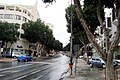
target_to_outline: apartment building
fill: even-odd
[[[107,9],[106,7],[105,12],[105,26],[108,30],[109,35],[108,36],[110,42],[113,40],[116,33],[118,22],[116,18],[115,20],[115,15],[112,10],[114,9]],[[96,30],[96,31],[100,36],[96,38],[96,39],[98,43],[101,47],[102,48],[105,50],[107,46],[106,45],[106,40],[104,32],[103,34],[104,31],[102,27],[98,26]],[[120,46],[119,48],[120,45],[119,43],[118,48],[115,52],[114,58],[119,58],[120,60]]]
[[[35,21],[39,18],[39,14],[37,8],[37,4],[36,4],[32,6],[23,5],[11,4],[0,4],[0,21],[5,22],[3,21],[10,23],[18,23],[19,27],[18,30],[20,33],[19,38],[16,43],[13,43],[10,48],[11,48],[12,51],[23,51],[21,52],[26,53],[28,51],[29,47],[29,42],[21,38],[21,34],[24,34],[24,32],[22,28],[22,24],[31,20],[34,21]],[[9,47],[9,44],[8,45]]]

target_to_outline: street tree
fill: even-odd
[[[2,41],[2,46],[5,46],[5,48],[10,48],[10,46],[7,46],[9,42],[10,45],[15,42],[17,41],[17,37],[19,34],[19,32],[17,32],[17,27],[16,29],[17,25],[17,24],[10,23],[6,22],[0,22],[0,41]]]
[[[36,43],[37,47],[37,53],[42,52],[39,54],[44,55],[46,55],[47,52],[49,54],[51,50],[55,49],[56,50],[60,50],[58,49],[62,47],[55,47],[55,45],[54,45],[56,42],[55,38],[54,38],[52,30],[51,30],[47,24],[46,26],[44,22],[41,21],[43,20],[38,19],[37,21],[33,22],[34,21],[30,21],[26,23],[25,23],[22,25],[23,27],[24,32],[23,37],[23,38],[31,42],[32,43]],[[60,46],[61,46],[61,44],[57,44]]]
[[[75,11],[75,6],[74,5],[70,5],[66,10],[66,14],[67,26],[68,29],[67,30],[70,34],[71,32],[71,23],[72,25],[73,33],[72,33],[74,37],[73,40],[74,45],[75,43],[79,44],[78,43],[83,45],[84,47],[85,52],[88,53],[89,53],[87,49],[87,45],[89,42],[89,41],[85,32],[85,31],[82,26],[77,16],[76,9]],[[83,13],[85,17],[85,19],[86,19],[88,24],[93,27],[89,27],[90,30],[93,34],[98,25],[100,25],[98,20],[97,17],[96,8],[93,8],[97,6],[93,5],[92,5],[89,3],[88,2],[91,2],[89,1],[87,2],[87,6],[86,3],[84,3],[85,5],[83,9]],[[103,14],[104,16],[104,10],[101,11],[101,12],[103,15],[102,14],[102,19],[104,19],[104,18]],[[72,24],[71,21],[71,17],[72,19]]]
[[[67,28],[67,32],[70,33],[71,33],[71,24],[72,26],[72,31],[73,41],[72,39],[73,43],[74,44],[79,44],[80,47],[84,46],[85,52],[88,53],[87,49],[87,45],[89,42],[87,38],[86,34],[80,22],[79,21],[78,17],[77,16],[76,9],[75,11],[75,6],[73,5],[69,5],[71,6],[67,7],[66,11],[65,9],[66,13],[65,15],[67,22],[67,26],[66,24]],[[72,24],[71,22],[72,19]]]
[[[120,32],[120,25],[118,24],[116,34],[114,37],[116,37],[112,40],[111,44],[109,41],[107,41],[110,45],[109,46],[107,45],[106,51],[102,49],[96,41],[94,35],[90,32],[88,23],[87,22],[83,15],[83,11],[81,7],[80,1],[78,0],[74,0],[74,5],[75,3],[77,13],[79,20],[81,23],[81,24],[85,30],[88,38],[90,42],[91,42],[93,46],[100,55],[102,58],[106,63],[106,71],[107,79],[105,80],[115,80],[116,76],[115,78],[115,72],[113,64],[113,58],[114,52],[116,49],[116,48],[118,45],[120,38],[119,40]],[[113,3],[117,6],[116,10],[117,10],[119,14],[120,9],[120,6],[117,4],[120,3],[120,1],[118,0],[112,1],[114,0],[101,0],[103,1],[99,0],[93,0],[95,1],[90,0],[91,2],[89,3],[92,3],[97,6],[97,10],[96,8],[98,18],[100,25],[100,26],[104,28],[104,32],[106,32],[103,34],[108,35],[107,31],[103,23],[103,21],[101,17],[100,10],[102,8],[106,7],[110,8],[108,7],[113,7]],[[118,14],[118,22],[119,24],[120,18],[120,17]],[[83,2],[88,1],[86,0]],[[108,36],[104,36],[106,37]]]

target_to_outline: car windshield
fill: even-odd
[[[92,60],[95,60],[93,57]]]
[[[100,59],[96,59],[98,61],[102,61]]]

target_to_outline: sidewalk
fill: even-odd
[[[18,59],[8,58],[0,58],[0,62],[12,62],[17,60]]]
[[[104,80],[104,70],[94,69],[96,68],[90,68],[88,64],[82,59],[78,59],[77,61],[76,68],[76,75],[75,72],[75,65],[74,63],[73,70],[73,76],[72,74],[71,76],[69,71],[65,76],[63,80]]]

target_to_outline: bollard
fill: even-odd
[[[69,63],[69,68],[71,71],[71,76],[72,74],[72,69],[73,63]]]
[[[105,66],[105,71],[104,72],[105,76],[105,80],[106,80],[106,68]]]
[[[115,69],[116,69],[116,80],[118,80],[118,69],[117,71],[118,67],[117,65]]]

